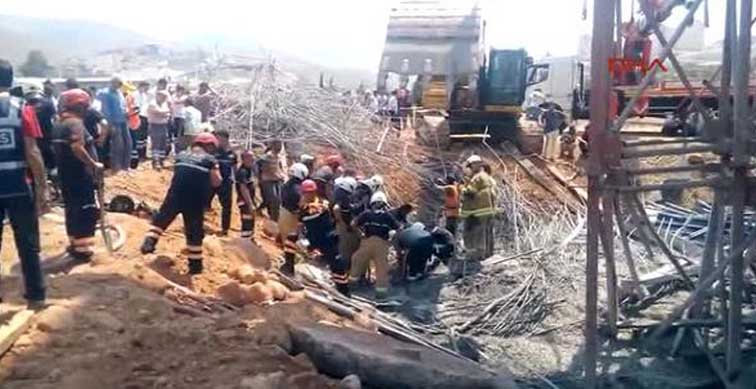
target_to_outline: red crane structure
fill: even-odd
[[[692,85],[674,52],[674,47],[697,13],[702,11],[705,0],[636,0],[644,16],[630,26],[622,24],[622,0],[594,0],[592,47],[588,179],[585,346],[585,388],[600,387],[602,379],[597,373],[597,356],[601,354],[605,338],[599,335],[598,295],[599,285],[599,260],[602,256],[606,267],[607,313],[604,324],[612,338],[623,328],[618,319],[618,288],[615,267],[615,226],[628,218],[641,229],[650,224],[639,196],[641,192],[706,186],[713,190],[714,198],[704,248],[699,258],[682,258],[661,239],[651,227],[640,237],[664,254],[677,271],[676,275],[690,291],[690,296],[671,311],[649,336],[662,336],[672,329],[685,335],[707,356],[713,370],[726,388],[746,388],[742,351],[744,330],[742,321],[745,272],[756,272],[752,262],[756,254],[756,233],[746,234],[745,208],[752,200],[751,162],[755,153],[754,109],[749,100],[749,81],[751,52],[752,0],[726,0],[725,35],[720,69],[708,79],[706,89],[718,99],[719,115],[715,118],[701,101],[700,90]],[[658,59],[675,71],[694,107],[704,118],[704,132],[696,137],[643,140],[622,140],[620,131],[642,102],[659,69],[649,66],[646,74],[632,75],[637,91],[615,116],[609,111],[615,86],[608,60],[623,54],[632,59],[647,60],[647,38],[653,34],[663,46]],[[634,160],[703,152],[715,153],[719,161],[711,164],[668,168],[637,168]],[[655,185],[638,184],[638,178],[651,174],[678,174],[684,171],[701,171],[702,179]],[[664,36],[659,24],[668,17],[673,7],[685,5],[686,16],[670,36]],[[725,355],[722,359],[709,350],[709,341],[715,336],[712,327],[722,329],[717,333],[724,334]],[[732,214],[729,242],[723,238],[725,212]],[[623,244],[623,257],[632,262],[629,245]],[[630,74],[619,74],[621,82],[630,82]],[[683,319],[687,325],[678,325]]]

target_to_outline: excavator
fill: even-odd
[[[524,49],[505,50],[495,49],[485,52],[485,23],[477,0],[404,0],[391,9],[386,38],[377,84],[379,91],[387,92],[392,81],[398,90],[413,91],[414,103],[411,109],[407,105],[401,114],[413,117],[412,123],[420,142],[445,148],[453,141],[462,141],[470,139],[491,139],[495,141],[515,139],[527,87],[544,80],[545,73],[539,72]]]

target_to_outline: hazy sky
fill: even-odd
[[[391,0],[214,0],[200,2],[168,0],[129,0],[118,2],[95,0],[2,0],[1,13],[51,18],[86,19],[117,25],[159,39],[175,40],[207,33],[220,33],[254,38],[267,47],[281,50],[330,66],[356,67],[370,69],[377,67],[384,40],[385,29]],[[505,48],[526,48],[534,56],[541,56],[548,52],[554,55],[571,55],[576,53],[579,35],[590,30],[589,22],[581,20],[582,0],[481,0],[488,22],[488,42],[495,46]],[[712,41],[721,35],[721,18],[724,0],[710,0],[713,25],[707,35],[707,41]],[[589,16],[593,4],[589,1]]]

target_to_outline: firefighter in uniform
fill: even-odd
[[[495,200],[495,190],[496,184],[492,177],[487,173],[482,160],[479,156],[473,155],[466,162],[469,174],[466,184],[462,191],[462,203],[461,216],[464,220],[463,240],[466,248],[471,254],[471,260],[482,260],[493,255],[493,220],[496,213]]]
[[[89,261],[94,253],[96,225],[99,215],[95,198],[96,180],[101,176],[103,165],[96,161],[96,152],[93,138],[85,127],[84,118],[91,103],[89,93],[80,89],[72,89],[62,93],[60,105],[62,109],[58,122],[54,128],[53,141],[62,195],[65,205],[65,223],[70,242],[68,249],[70,255],[79,261]]]
[[[299,218],[298,214],[300,209],[301,193],[301,184],[307,177],[309,172],[306,166],[300,163],[295,163],[289,170],[289,178],[283,186],[281,190],[281,210],[278,224],[280,237],[283,242],[284,252],[284,263],[280,270],[286,274],[294,274],[294,265],[297,248],[296,244],[298,239],[297,229],[299,222]]]
[[[334,227],[334,223],[328,201],[317,195],[317,184],[312,180],[305,180],[301,186],[302,198],[299,217],[304,229],[305,235],[310,244],[310,249],[319,251],[321,255],[321,260],[329,265],[332,278],[338,291],[349,296],[349,280],[348,275],[349,263],[338,255],[338,239]]]
[[[353,255],[350,276],[350,282],[357,283],[364,274],[372,262],[375,266],[376,284],[375,290],[376,300],[386,300],[390,286],[388,258],[390,246],[390,233],[399,229],[399,223],[388,213],[388,201],[386,195],[382,192],[376,192],[370,200],[370,209],[364,212],[355,219],[353,225],[361,229],[364,235],[359,248]]]
[[[336,231],[339,237],[339,254],[345,261],[351,261],[353,255],[359,247],[361,238],[360,231],[352,226],[353,217],[352,204],[352,196],[357,186],[357,182],[355,178],[348,176],[337,178],[334,185],[333,199],[334,203],[333,207],[333,211],[336,223]]]
[[[27,168],[31,169],[35,182],[45,179],[42,158],[36,142],[42,135],[37,123],[33,108],[25,109],[21,100],[10,96],[8,92],[13,83],[13,69],[9,62],[0,59],[0,235],[1,237],[5,217],[9,217],[21,265],[25,288],[25,296],[31,309],[44,308],[45,288],[40,262],[39,253],[40,249],[38,220],[34,194],[27,176]],[[33,126],[37,126],[36,131],[28,131]]]
[[[342,161],[340,155],[330,155],[325,159],[325,164],[315,171],[311,178],[318,184],[318,192],[321,197],[333,200],[334,182],[335,179],[342,177],[343,172],[341,168]]]
[[[242,153],[242,163],[236,172],[237,203],[240,211],[241,219],[241,238],[254,240],[255,212],[256,202],[255,204],[256,194],[256,182],[254,174],[254,154],[248,150]]]
[[[192,148],[177,155],[174,170],[174,175],[166,196],[160,209],[153,219],[152,225],[141,247],[142,254],[153,253],[160,237],[177,216],[181,214],[184,221],[184,225],[189,274],[199,274],[203,271],[202,252],[202,245],[204,237],[204,214],[208,199],[213,190],[221,185],[222,179],[217,161],[213,155],[218,146],[218,142],[214,135],[207,133],[203,133],[195,137]]]
[[[219,146],[215,154],[219,167],[222,178],[222,185],[214,190],[209,203],[210,205],[214,197],[217,195],[222,208],[221,219],[221,228],[222,226],[221,236],[227,236],[230,228],[231,220],[233,191],[235,178],[234,175],[238,161],[235,152],[230,149],[229,140],[229,133],[224,130],[216,130],[214,133],[219,142]]]

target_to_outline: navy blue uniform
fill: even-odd
[[[45,288],[41,268],[39,254],[40,249],[38,221],[33,194],[26,176],[26,162],[23,126],[21,115],[21,101],[4,94],[0,98],[0,237],[4,226],[4,218],[9,217],[20,259],[26,292],[24,297],[31,301],[43,301],[45,297]]]
[[[210,177],[211,170],[218,168],[218,163],[213,156],[197,148],[180,153],[176,158],[173,178],[169,189],[160,209],[153,219],[152,226],[141,249],[144,254],[154,251],[154,247],[160,237],[180,213],[184,221],[184,226],[190,273],[198,273],[202,271],[202,244],[204,237],[204,213],[207,201],[212,192]]]
[[[246,204],[241,192],[242,187],[246,188],[249,192],[252,201],[255,202],[256,192],[256,182],[253,170],[254,170],[253,166],[249,168],[242,165],[236,171],[237,203],[239,207],[242,222],[241,223],[241,238],[253,238],[255,221],[254,214],[255,213],[249,209],[255,210],[256,204]]]
[[[322,255],[322,259],[328,264],[331,271],[332,278],[338,290],[346,295],[350,294],[348,286],[349,280],[348,274],[349,268],[349,260],[338,255],[338,237],[335,231],[335,225],[330,210],[328,201],[316,197],[313,201],[303,204],[299,211],[300,220],[303,224],[305,229],[305,236],[310,242],[311,247],[320,251]]]
[[[97,158],[93,138],[85,127],[83,120],[79,118],[68,118],[57,124],[54,129],[53,140],[60,187],[65,206],[65,218],[67,234],[74,239],[71,243],[72,254],[79,259],[86,260],[92,256],[97,221],[99,214],[95,198],[96,184],[93,175],[85,164],[73,152],[71,145],[75,142],[83,140],[87,151],[93,159]]]
[[[220,171],[221,175],[223,179],[220,187],[216,188],[210,198],[210,204],[216,194],[222,207],[221,219],[222,231],[226,234],[230,228],[231,221],[231,217],[233,188],[235,179],[234,174],[237,164],[237,156],[232,150],[219,150],[215,155]]]
[[[434,253],[434,239],[431,233],[421,227],[411,226],[398,233],[397,238],[397,243],[400,249],[404,251],[407,265],[408,265],[410,277],[418,276],[425,273],[427,263],[431,258]]]

